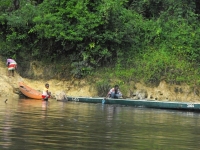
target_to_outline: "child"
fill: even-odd
[[[43,100],[48,101],[48,97],[49,99],[51,95],[51,92],[49,92],[49,84],[47,82],[45,85],[45,88],[44,88],[42,96]]]

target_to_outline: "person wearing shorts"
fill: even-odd
[[[7,59],[7,63],[6,64],[8,68],[8,75],[10,78],[11,74],[14,78],[14,73],[17,68],[17,64],[15,60],[13,59]]]
[[[47,83],[46,82],[45,87],[42,94],[42,99],[46,101],[48,101],[48,97],[49,99],[51,95],[51,92],[49,92],[49,84]]]

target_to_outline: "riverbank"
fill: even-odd
[[[18,81],[22,81],[29,86],[37,90],[42,91],[43,88],[45,83],[49,83],[50,85],[50,91],[51,91],[53,95],[61,91],[65,93],[69,96],[83,96],[94,97],[99,96],[97,90],[95,82],[96,82],[100,79],[94,79],[94,76],[93,79],[93,83],[89,82],[88,83],[89,79],[79,79],[71,78],[59,80],[56,79],[44,80],[45,79],[35,80],[21,77],[16,71],[15,76],[16,77],[8,77],[7,74],[7,69],[2,60],[0,63],[0,84],[3,86],[0,86],[0,96],[4,99],[9,97],[12,98],[19,98]],[[147,86],[144,84],[139,82],[137,83],[132,82],[128,85],[127,86],[125,85],[121,86],[123,90],[123,96],[126,98],[137,99],[144,99],[144,98],[148,99],[164,101],[175,101],[198,102],[200,101],[199,92],[200,90],[196,87],[197,88],[192,88],[189,86],[185,84],[180,85],[168,84],[164,81],[163,81],[156,87],[151,87]],[[127,87],[125,88],[123,89],[123,87]]]

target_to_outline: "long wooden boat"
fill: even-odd
[[[111,104],[117,104],[129,106],[142,107],[152,108],[167,109],[187,110],[195,110],[200,111],[200,103],[184,102],[178,102],[166,101],[148,100],[144,99],[142,100],[124,99],[105,99],[102,97],[68,97],[68,101],[85,102],[90,103],[94,103]]]
[[[27,97],[29,98],[41,100],[42,98],[42,93],[34,89],[33,89],[25,84],[26,83],[20,82],[19,83],[19,89],[21,92],[22,93]]]

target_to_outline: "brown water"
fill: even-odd
[[[59,149],[78,150],[180,150],[198,150],[200,146],[200,113],[194,112],[178,111],[128,107],[117,105],[110,105],[94,104],[75,102],[59,102],[52,100],[46,103],[39,100],[22,99],[20,100],[9,100],[5,104],[3,99],[0,103],[0,149],[19,150],[55,150]]]

